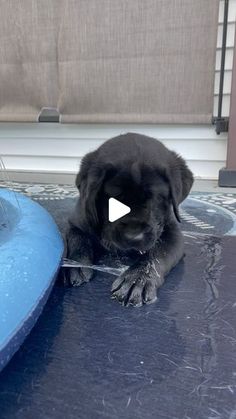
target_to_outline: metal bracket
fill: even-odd
[[[223,25],[222,44],[221,63],[220,74],[219,93],[218,108],[218,112],[217,117],[213,117],[213,124],[214,124],[216,128],[216,132],[218,135],[222,132],[224,132],[228,131],[229,122],[229,118],[227,117],[223,117],[222,114],[222,107],[224,90],[224,86],[225,64],[226,48],[227,42],[227,38],[228,18],[229,0],[224,0],[224,16]]]
[[[55,123],[59,123],[60,121],[60,116],[59,111],[55,108],[43,107],[45,108],[42,108],[40,113],[38,117],[38,122],[46,122],[51,123],[49,122]]]
[[[218,135],[223,132],[228,132],[229,124],[229,117],[213,117],[212,119],[212,123],[215,127],[216,132]]]

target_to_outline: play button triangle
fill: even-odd
[[[122,203],[114,198],[110,198],[109,201],[108,215],[110,223],[111,222],[113,222],[117,220],[127,214],[131,211],[130,207]]]

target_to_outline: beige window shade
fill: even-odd
[[[215,58],[219,0],[19,0],[1,1],[0,30],[0,121],[37,121],[42,107],[54,107],[59,110],[62,122],[101,122],[180,123],[210,123],[212,114]]]

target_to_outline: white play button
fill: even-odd
[[[122,203],[114,198],[110,198],[109,201],[108,217],[110,222],[113,222],[127,214],[131,211],[130,207]]]

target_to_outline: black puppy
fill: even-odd
[[[129,133],[108,140],[95,151],[88,154],[82,160],[81,167],[76,179],[76,184],[81,194],[70,222],[70,227],[67,238],[68,246],[68,257],[84,264],[95,264],[99,251],[99,247],[110,252],[115,252],[121,255],[137,255],[134,263],[121,275],[116,279],[112,286],[112,297],[127,305],[139,306],[145,303],[155,302],[157,290],[164,281],[164,277],[180,260],[183,256],[183,239],[179,226],[180,220],[178,206],[187,196],[193,183],[193,175],[186,165],[183,159],[174,152],[170,151],[161,143],[153,138],[133,133]],[[108,201],[110,197],[114,197],[131,208],[131,212],[113,223],[108,221]],[[93,271],[87,268],[70,269],[69,280],[72,285],[78,285],[91,279]]]

